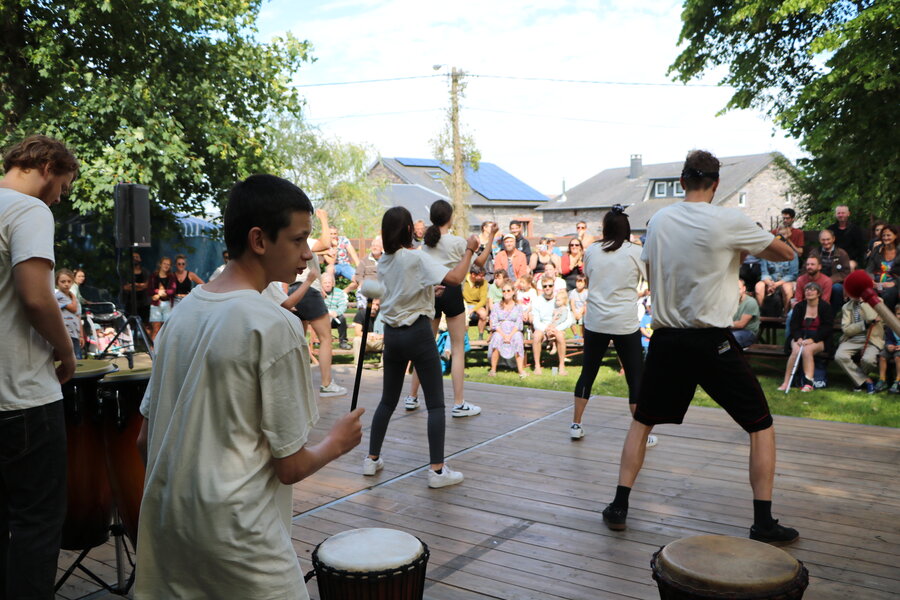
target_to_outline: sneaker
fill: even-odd
[[[762,528],[754,524],[750,529],[749,538],[753,540],[773,544],[788,544],[798,539],[799,535],[798,530],[791,528],[782,526],[778,524],[778,520],[774,520],[771,526],[767,528]]]
[[[320,397],[330,397],[344,395],[347,393],[347,389],[339,385],[333,381],[327,386],[320,386]]]
[[[621,531],[626,529],[627,509],[616,507],[610,504],[602,512],[603,521],[610,530],[617,531]]]
[[[481,413],[481,408],[477,406],[469,404],[468,402],[464,402],[463,404],[458,406],[454,406],[452,410],[452,417],[464,417],[473,416],[477,415]]]
[[[440,474],[432,470],[428,470],[428,488],[439,488],[454,485],[462,482],[464,478],[463,474],[459,472],[451,470],[446,463],[445,463]]]
[[[878,380],[874,385],[874,392],[877,393],[883,392],[887,387],[886,383],[882,380]]]
[[[658,438],[656,435],[650,434],[649,433],[646,444],[646,448],[651,448],[657,445],[658,443]]]
[[[870,382],[866,381],[864,385],[865,385],[865,389],[867,394],[873,394],[876,392],[876,388],[874,382]]]
[[[825,389],[827,386],[827,382],[824,380],[814,380],[813,383],[813,387],[816,389]]]
[[[891,386],[888,392],[896,394],[900,394],[900,381],[895,381]]]
[[[579,439],[584,438],[585,432],[581,425],[577,423],[573,423],[570,427],[570,435],[571,439]]]
[[[405,406],[406,410],[416,410],[419,406],[419,402],[417,397],[411,395],[407,395],[405,399]]]
[[[341,341],[339,344],[339,348],[343,350],[351,350],[352,346],[349,342],[345,341]]]
[[[363,475],[368,476],[373,476],[379,471],[383,469],[384,465],[383,459],[380,456],[377,460],[373,460],[367,456],[366,456],[364,460],[363,467]]]

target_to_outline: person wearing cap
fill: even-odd
[[[508,233],[503,236],[502,243],[503,248],[497,255],[494,260],[494,272],[501,271],[507,271],[511,280],[517,279],[528,272],[528,261],[526,255],[521,251],[516,248],[516,237],[513,233]]]

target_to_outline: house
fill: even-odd
[[[646,231],[648,221],[659,209],[684,199],[684,191],[679,182],[683,161],[649,165],[643,165],[641,155],[632,155],[630,167],[607,169],[570,189],[552,201],[536,208],[536,212],[543,213],[544,227],[549,230],[568,231],[576,221],[585,220],[591,233],[599,231],[603,216],[615,204],[626,206],[633,232],[640,233]],[[720,182],[713,204],[737,208],[768,229],[774,227],[783,208],[794,206],[788,175],[780,164],[781,155],[777,153],[759,154],[721,158]]]
[[[533,234],[535,221],[541,222],[541,213],[536,213],[534,209],[550,202],[549,198],[493,163],[481,162],[477,170],[466,167],[465,178],[470,188],[465,200],[469,207],[469,222],[472,231],[477,231],[484,220],[496,221],[502,229],[506,228],[510,220],[517,219],[524,222],[526,234]],[[434,159],[406,158],[381,158],[369,169],[369,176],[386,181],[386,185],[378,194],[385,206],[404,206],[411,211],[414,220],[423,219],[427,224],[429,207],[437,199],[450,200],[445,181],[452,173],[452,167]]]

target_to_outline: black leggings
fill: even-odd
[[[583,366],[581,374],[576,384],[574,395],[579,398],[589,399],[591,395],[591,390],[599,369],[602,360],[608,348],[611,339],[622,363],[629,390],[629,404],[636,404],[638,395],[643,368],[643,356],[640,330],[624,335],[613,335],[594,332],[584,328],[584,345]]]
[[[428,413],[427,428],[430,464],[444,463],[445,411],[442,370],[430,319],[422,315],[414,324],[404,327],[384,326],[383,375],[383,390],[381,400],[374,414],[370,436],[369,455],[379,456],[390,419],[398,403],[402,390],[407,365],[411,360],[419,377]]]

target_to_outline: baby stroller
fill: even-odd
[[[83,312],[83,318],[87,333],[87,338],[85,350],[88,355],[95,358],[104,355],[123,356],[127,353],[134,353],[134,347],[131,329],[127,324],[113,344],[116,333],[126,322],[124,314],[111,302],[96,302],[85,305]]]

